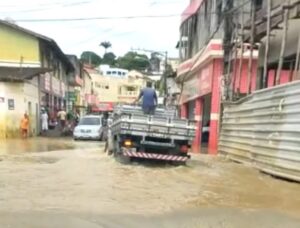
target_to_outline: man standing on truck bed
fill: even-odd
[[[147,82],[146,87],[143,89],[141,91],[138,97],[135,101],[134,103],[138,102],[143,96],[142,103],[142,107],[144,114],[153,115],[154,115],[155,111],[155,108],[157,104],[157,96],[156,91],[152,88],[152,84],[151,82]]]

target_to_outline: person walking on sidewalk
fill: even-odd
[[[44,110],[42,110],[41,121],[42,119],[42,132],[44,132],[48,131],[48,118],[49,120],[47,112]]]
[[[57,114],[57,116],[59,119],[61,129],[63,132],[64,127],[65,129],[66,122],[66,118],[67,114],[65,110],[63,109],[61,109]]]
[[[26,138],[28,137],[29,125],[29,118],[27,114],[25,113],[22,119],[21,120],[21,124],[20,129],[21,127],[21,132],[22,138]]]

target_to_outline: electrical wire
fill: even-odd
[[[161,18],[169,18],[182,16],[179,14],[170,14],[168,15],[149,15],[131,16],[120,16],[102,17],[98,17],[80,18],[60,18],[32,19],[16,19],[13,21],[20,22],[63,22],[78,21],[82,21],[101,20],[110,20],[129,19],[142,19]]]
[[[91,17],[83,18],[85,17],[79,18],[50,18],[30,19],[15,19],[16,22],[63,22],[78,21],[82,21],[103,20],[110,20],[131,19],[142,19],[163,18],[169,18],[183,16],[190,16],[194,15],[193,13],[190,13],[186,14],[176,14],[156,15],[146,15],[126,16],[118,16],[98,17]],[[233,13],[247,4],[251,2],[251,0],[248,0],[226,12],[223,12],[223,15]],[[87,3],[92,1],[80,1],[82,2],[73,3],[66,6],[65,7],[75,6],[78,5]],[[217,14],[217,12],[211,12],[209,13],[204,15],[210,15]],[[38,12],[38,9],[33,10]],[[30,12],[30,10],[29,10],[25,12]],[[202,14],[197,14],[198,16]],[[43,10],[47,10],[45,9],[40,9]]]
[[[36,5],[42,7],[40,8],[33,8],[21,10],[11,11],[4,11],[0,12],[0,13],[5,14],[10,14],[15,13],[13,14],[23,13],[27,13],[36,12],[52,10],[58,8],[69,8],[83,5],[88,4],[94,1],[91,0],[89,1],[83,1],[70,3],[66,3],[62,4],[54,3],[47,5]]]

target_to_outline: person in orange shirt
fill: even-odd
[[[28,137],[29,125],[29,118],[27,114],[25,112],[24,116],[21,121],[21,133],[23,138],[27,138]]]

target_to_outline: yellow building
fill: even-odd
[[[99,73],[95,72],[91,73],[90,74],[92,78],[93,89],[94,93],[97,97],[99,104],[104,103],[132,103],[138,96],[141,89],[146,86],[146,82],[151,80],[140,72],[136,71],[130,71],[127,77],[122,78],[109,76],[103,76]]]
[[[29,114],[30,122],[30,135],[37,135],[40,130],[40,108],[41,104],[50,104],[50,102],[63,104],[64,97],[66,86],[67,72],[72,70],[72,66],[62,52],[55,42],[51,39],[28,30],[8,22],[0,20],[0,114],[0,138],[16,137],[20,135],[20,121],[25,112]]]

